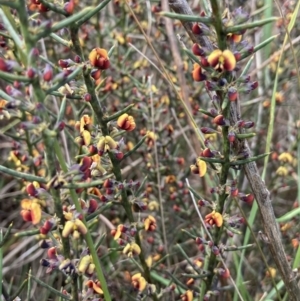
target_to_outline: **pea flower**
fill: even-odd
[[[284,163],[291,163],[289,164],[293,163],[293,157],[290,153],[286,152],[284,152],[280,154],[278,158],[278,160]]]
[[[88,231],[86,226],[85,225],[80,219],[76,217],[70,212],[64,212],[65,219],[67,220],[65,224],[63,229],[62,234],[63,237],[67,237],[71,234],[73,234],[74,239],[78,239],[80,236],[80,234],[85,235],[87,232]]]
[[[155,231],[156,227],[157,227],[155,218],[153,216],[149,215],[145,220],[144,222],[144,226],[146,231]]]
[[[209,55],[207,60],[210,66],[214,68],[218,71],[221,72],[225,70],[226,71],[232,71],[235,69],[236,65],[236,59],[234,55],[231,51],[227,49],[223,51],[219,49],[216,49]]]
[[[98,155],[101,156],[105,153],[111,150],[117,149],[118,147],[118,143],[110,136],[101,136],[97,144]]]
[[[115,230],[114,228],[111,232],[111,233],[114,237],[114,240],[116,240],[120,238],[123,232],[124,233],[127,229],[123,224],[119,224]]]
[[[90,52],[89,57],[90,64],[92,65],[92,66],[102,70],[108,69],[110,65],[110,64],[107,51],[105,49],[99,48],[95,48]]]
[[[3,119],[5,116],[8,120],[10,117],[10,115],[6,109],[6,106],[8,102],[5,100],[4,99],[0,99],[0,119]]]
[[[203,81],[207,78],[206,77],[202,72],[202,69],[200,65],[196,63],[195,62],[194,67],[192,74],[193,79],[198,82]]]
[[[118,127],[119,127],[124,130],[129,131],[133,131],[135,129],[136,125],[135,121],[133,117],[125,113],[126,114],[123,114],[118,118],[117,123]]]
[[[137,243],[131,242],[133,243],[128,243],[123,250],[123,254],[127,255],[129,257],[133,257],[135,255],[139,255],[141,253],[141,249],[140,249],[139,245],[135,244]]]
[[[184,301],[192,301],[193,299],[193,291],[189,290],[188,289],[185,293],[180,296],[181,300]]]
[[[228,39],[235,43],[240,43],[242,39],[242,34],[230,33],[228,33],[227,36]]]
[[[103,295],[103,290],[102,290],[100,282],[97,280],[95,281],[89,280],[86,282],[86,286],[94,291],[94,293],[96,293],[100,295]]]
[[[144,277],[141,276],[141,273],[138,273],[134,275],[131,278],[131,282],[134,288],[135,289],[141,292],[142,291],[146,288],[147,283]]]
[[[205,216],[205,223],[206,223],[212,226],[212,225],[216,225],[217,227],[221,227],[223,224],[223,218],[222,214],[218,213],[220,212],[212,211],[212,212]]]
[[[80,133],[83,139],[85,145],[88,146],[90,145],[91,140],[91,136],[90,131],[92,127],[93,122],[91,117],[88,115],[86,114],[81,117],[79,127]]]
[[[288,169],[284,166],[280,166],[276,171],[276,175],[280,176],[285,177],[288,175]]]
[[[41,219],[42,214],[41,203],[43,202],[38,199],[34,198],[35,199],[23,199],[21,202],[21,209],[22,207],[21,213],[20,213],[24,221],[32,222],[33,225],[35,225],[39,223]]]
[[[206,173],[207,169],[207,165],[205,161],[204,161],[199,158],[198,158],[196,162],[197,163],[190,166],[191,172],[195,174],[199,174],[200,177],[203,177]]]

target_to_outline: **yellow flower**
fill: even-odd
[[[276,276],[276,269],[271,267],[269,267],[269,268],[266,272],[266,277],[273,278],[277,277]]]
[[[125,225],[121,224],[117,226],[117,229],[113,229],[111,232],[111,233],[114,237],[114,240],[116,240],[120,238],[124,230],[124,226]]]
[[[144,277],[141,276],[141,273],[138,273],[134,275],[131,278],[131,282],[134,288],[135,289],[136,289],[141,292],[142,291],[146,288],[147,283]]]
[[[153,259],[151,255],[149,255],[146,259],[145,261],[148,267],[151,268],[153,261]]]
[[[192,173],[197,174],[199,174],[200,177],[203,177],[206,173],[207,169],[207,165],[205,161],[204,161],[199,158],[198,158],[195,165],[191,165],[190,168]]]
[[[117,125],[122,129],[128,131],[133,131],[135,129],[136,125],[135,121],[133,117],[127,114],[123,114],[118,118],[117,123]]]
[[[281,166],[276,170],[276,174],[279,176],[280,176],[284,177],[288,175],[288,170],[285,166]]]
[[[153,216],[149,215],[144,221],[144,226],[146,231],[155,231],[156,227],[157,227],[155,218]]]
[[[290,163],[290,165],[293,161],[293,157],[290,153],[286,152],[283,152],[283,153],[279,155],[278,160],[285,163]]]
[[[219,213],[214,210],[209,214],[205,216],[205,223],[209,224],[210,225],[216,225],[217,227],[221,227],[223,224],[223,218],[222,214]]]
[[[189,290],[187,290],[184,295],[183,293],[180,297],[182,301],[192,301],[193,299],[193,291]]]
[[[132,242],[133,243],[128,243],[123,250],[123,254],[127,255],[128,257],[132,257],[136,255],[139,255],[141,253],[141,249],[140,248],[137,244]]]
[[[78,271],[80,274],[84,274],[87,270],[92,262],[92,257],[90,255],[87,255],[83,256],[80,260],[80,261],[78,265]]]
[[[39,200],[39,199],[33,198],[35,199],[23,199],[21,202],[21,208],[22,208],[21,212],[21,216],[22,216],[24,221],[30,221],[34,225],[38,224],[40,222],[42,214],[41,205],[42,201]]]
[[[82,221],[80,219],[76,218],[75,220],[69,220],[66,222],[62,232],[62,236],[64,237],[68,237],[69,235],[73,233],[73,237],[77,240],[80,236],[80,234],[85,235],[87,232],[88,231],[86,227]]]
[[[234,54],[229,50],[228,49],[223,51],[219,49],[215,49],[208,57],[207,60],[210,66],[221,72],[224,70],[227,71],[233,71],[235,68],[236,64],[236,60]]]
[[[98,144],[97,142],[98,155],[104,155],[102,154],[111,150],[119,148],[118,147],[118,143],[110,136],[101,136],[99,139]]]
[[[159,208],[159,203],[156,201],[150,201],[148,205],[148,209],[151,211],[157,211]]]

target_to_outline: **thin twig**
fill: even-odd
[[[180,54],[176,39],[176,37],[173,26],[172,20],[168,18],[165,18],[165,22],[166,30],[168,36],[168,40],[170,44],[170,48],[172,56],[173,56],[173,60],[176,66],[176,71],[177,77],[179,81],[180,89],[182,96],[183,100],[190,112],[192,112],[191,104],[190,104],[188,95],[189,95],[188,87],[186,81],[184,69],[184,65]],[[192,142],[193,147],[196,151],[200,152],[201,148],[200,142],[193,134],[190,138]],[[162,0],[162,9],[167,12],[170,10],[168,0]],[[188,119],[189,123],[192,121]]]

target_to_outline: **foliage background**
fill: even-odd
[[[100,47],[109,50],[111,66],[101,76],[102,83],[97,92],[101,103],[110,115],[132,103],[136,104],[130,113],[135,117],[136,129],[124,136],[124,151],[137,143],[147,131],[154,131],[157,136],[156,144],[148,139],[134,154],[122,162],[122,173],[127,182],[131,180],[145,182],[143,193],[138,196],[139,204],[152,203],[147,212],[135,213],[136,219],[141,220],[151,214],[157,219],[158,227],[156,231],[143,237],[143,252],[154,260],[164,255],[163,228],[164,224],[169,257],[156,267],[156,273],[168,281],[157,280],[158,286],[164,287],[176,279],[186,286],[187,277],[183,274],[190,274],[190,266],[186,256],[191,260],[204,257],[204,253],[183,229],[197,236],[201,225],[186,184],[187,177],[191,186],[205,199],[210,200],[215,197],[210,192],[216,176],[211,172],[205,179],[189,173],[191,167],[200,151],[200,146],[189,120],[171,85],[167,83],[158,61],[147,43],[130,11],[123,1],[112,1],[97,15],[80,27],[79,35],[86,57],[93,48]],[[274,34],[279,34],[277,38],[254,56],[249,72],[252,79],[259,81],[259,89],[240,98],[243,119],[255,121],[255,137],[249,141],[254,155],[264,153],[269,122],[271,98],[276,97],[275,120],[271,145],[272,153],[265,168],[265,181],[271,192],[275,213],[278,218],[298,205],[299,183],[297,163],[299,112],[298,88],[295,65],[290,47],[283,54],[282,64],[276,68],[285,35],[284,21],[279,20],[273,24],[247,31],[246,37],[254,46]],[[192,43],[179,22],[173,21],[174,32],[180,35],[181,41],[177,40],[185,83],[178,78],[173,54],[170,48],[170,40],[165,27],[166,19],[154,12],[159,8],[159,3],[150,1],[131,1],[130,5],[177,88],[184,89],[188,96],[188,102],[198,127],[212,126],[211,120],[200,113],[199,109],[207,110],[211,103],[203,85],[193,81],[191,73],[193,64],[182,48],[191,49]],[[101,241],[97,254],[104,256],[103,264],[109,287],[115,300],[134,300],[128,274],[135,270],[134,264],[120,255],[110,233],[112,227],[128,222],[123,209],[118,205],[113,205],[91,230],[94,241]],[[3,248],[3,282],[12,292],[17,290],[30,269],[33,275],[59,290],[66,280],[60,273],[46,275],[45,268],[40,265],[40,259],[45,257],[45,251],[39,247],[36,236],[26,236],[18,239],[12,236]],[[233,279],[237,279],[240,263],[244,284],[240,288],[245,300],[259,300],[264,292],[271,293],[270,298],[277,300],[260,253],[254,245],[244,253],[240,251],[227,253],[225,259],[230,269]],[[26,195],[23,181],[1,173],[0,184],[0,227],[5,231],[12,222],[12,234],[32,229],[32,225],[23,221],[20,216],[20,202]],[[73,138],[77,135],[73,125],[84,113],[91,114],[89,106],[81,98],[69,99],[64,117],[67,146],[59,139],[66,156],[73,164],[79,148]],[[62,59],[74,59],[75,53],[69,48],[48,37],[37,44],[44,61],[52,63],[56,74],[60,72],[58,61]],[[230,10],[241,5],[257,20],[281,14],[273,1],[254,1],[229,1]],[[0,164],[15,169],[15,164],[9,159],[11,149],[21,130],[17,125],[0,134]],[[282,239],[291,262],[295,258],[297,249],[293,247],[292,240],[299,238],[298,216],[281,223]],[[25,290],[19,295],[23,301],[30,295],[30,300],[60,300],[33,281],[29,293]],[[62,18],[52,11],[42,15],[32,10],[30,23],[33,28],[41,26],[50,20],[54,23]],[[224,237],[223,244],[240,246],[245,243],[246,224],[239,227],[240,234],[233,237]],[[280,8],[286,19],[291,18],[297,3],[293,1],[279,1]],[[47,98],[47,107],[56,117],[61,99],[53,96]],[[245,193],[252,193],[242,170],[238,177],[238,188]],[[297,58],[299,29],[296,21],[290,37],[294,44],[294,51]],[[69,84],[76,94],[82,96],[83,81],[79,78]],[[250,223],[255,236],[261,229],[260,218],[258,214]],[[80,12],[85,6],[98,4],[91,1],[77,1],[75,11]],[[228,205],[228,213],[233,216],[242,214],[234,202]],[[289,152],[294,159],[289,162],[281,162],[277,157],[284,152]],[[190,3],[195,14],[199,14],[204,3],[196,1]],[[221,149],[221,141],[213,135],[211,143],[216,150]],[[269,265],[274,266],[265,244],[260,241]],[[228,295],[222,294],[221,300],[237,298],[231,286]],[[240,204],[247,218],[253,212],[248,204]],[[7,39],[0,56],[6,57],[11,42]],[[22,154],[31,156],[25,143],[20,141]],[[275,172],[283,165],[288,172],[283,176]],[[68,30],[60,30],[59,36],[68,40]],[[1,120],[1,129],[10,127],[6,120]],[[273,90],[275,77],[278,76],[278,90]],[[200,211],[204,217],[209,211],[204,208]],[[262,160],[257,163],[262,171],[264,167]],[[1,89],[5,90],[6,83],[1,80]],[[277,284],[281,279],[277,274],[274,278]],[[39,61],[41,69],[45,62]],[[18,118],[14,117],[8,122],[13,122]],[[195,286],[199,285],[200,280],[196,280]],[[176,301],[180,294],[175,294]],[[254,242],[252,237],[248,243]]]

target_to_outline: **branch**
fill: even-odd
[[[182,21],[182,25],[183,25],[186,31],[193,42],[201,45],[202,46],[207,47],[208,50],[213,50],[212,45],[212,43],[210,42],[208,37],[203,35],[196,35],[192,32],[193,22],[188,22]],[[176,13],[180,14],[193,15],[193,13],[189,5],[186,1],[187,0],[170,0],[169,3],[169,7]],[[206,27],[202,22],[200,26]]]

